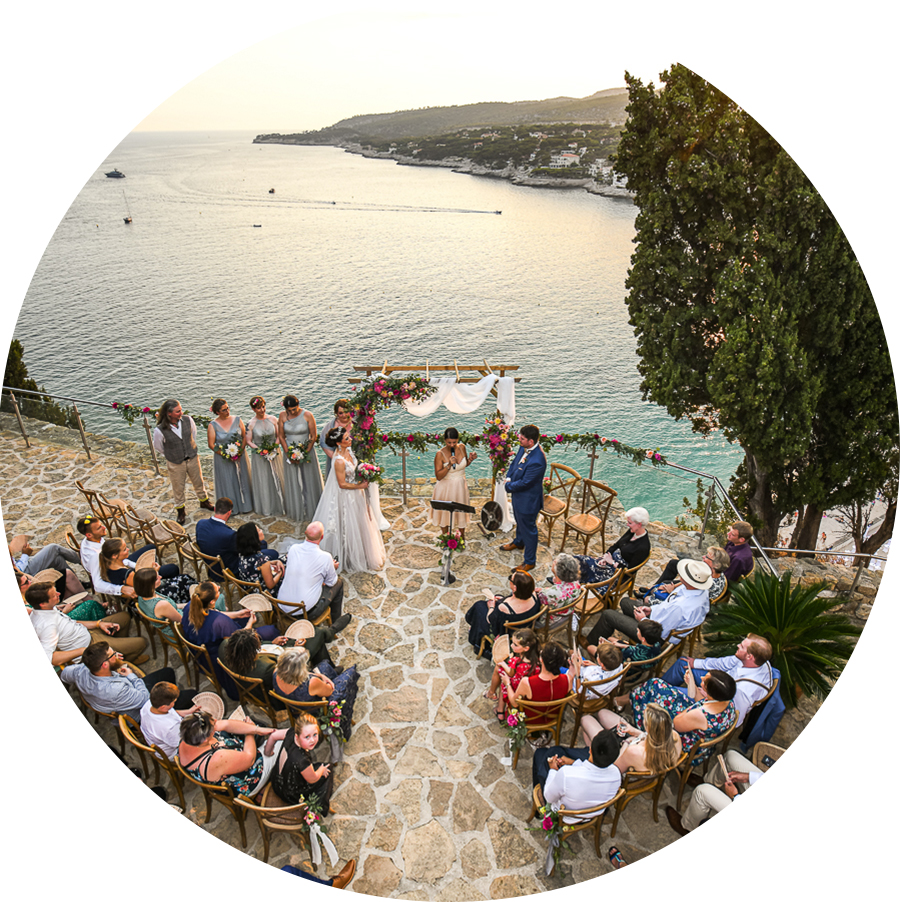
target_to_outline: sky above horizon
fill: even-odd
[[[499,15],[446,11],[392,11],[340,13],[297,26],[255,43],[206,70],[161,103],[133,129],[137,131],[250,130],[260,133],[289,132],[322,128],[354,115],[491,101],[538,100],[560,96],[584,97],[601,90],[625,86],[625,68],[645,80],[658,80],[658,74],[674,60],[650,43],[611,47],[597,55],[595,37],[584,31],[560,41],[548,41],[545,33],[526,20],[504,21]]]

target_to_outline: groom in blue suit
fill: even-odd
[[[516,569],[523,571],[535,569],[538,538],[536,519],[543,505],[543,479],[546,469],[546,457],[539,444],[540,432],[535,425],[525,425],[519,432],[520,447],[506,474],[505,489],[511,497],[516,526],[514,541],[501,546],[502,550],[524,549],[524,563]]]

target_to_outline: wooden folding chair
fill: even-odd
[[[75,480],[75,485],[85,498],[91,511],[91,515],[103,522],[110,536],[117,535],[122,532],[120,525],[125,502],[120,499],[106,500],[97,490],[89,489],[79,480]]]
[[[568,516],[564,519],[565,527],[562,541],[559,551],[563,550],[570,530],[583,538],[584,544],[583,554],[587,556],[589,540],[599,533],[601,541],[602,554],[606,552],[605,537],[605,527],[612,501],[618,493],[605,484],[589,479],[583,479],[582,509],[580,513]]]
[[[554,635],[565,630],[566,634],[566,642],[565,647],[569,648],[573,647],[573,623],[576,606],[581,607],[586,595],[586,591],[583,587],[581,592],[573,598],[556,604],[544,606],[542,625],[535,630],[542,646]]]
[[[153,657],[156,658],[155,638],[159,638],[162,645],[164,656],[163,666],[168,666],[168,648],[173,648],[180,659],[185,669],[185,675],[189,677],[190,669],[190,658],[191,654],[188,650],[187,646],[183,644],[181,632],[175,630],[171,621],[150,617],[140,607],[136,606],[137,617],[144,623],[147,628],[150,639]],[[172,630],[173,635],[167,634],[167,627]]]
[[[553,528],[557,519],[568,515],[572,497],[575,487],[581,480],[581,476],[572,468],[553,462],[550,466],[550,484],[549,491],[543,496],[543,505],[540,514],[547,523],[547,545],[550,546]]]

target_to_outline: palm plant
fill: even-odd
[[[828,612],[835,605],[834,598],[820,598],[819,593],[827,586],[822,581],[806,588],[799,583],[792,587],[789,573],[779,578],[771,574],[757,572],[752,579],[745,579],[734,587],[730,603],[714,607],[710,613],[704,635],[710,656],[733,654],[734,648],[751,632],[769,639],[773,649],[772,665],[781,671],[780,692],[787,708],[797,705],[795,687],[809,695],[824,699],[841,672],[854,648],[861,629],[845,616]]]

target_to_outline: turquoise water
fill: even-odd
[[[545,433],[594,431],[632,445],[659,449],[674,461],[728,479],[741,454],[720,437],[705,440],[641,397],[632,332],[623,299],[637,209],[629,202],[572,191],[539,190],[436,168],[403,167],[326,148],[253,145],[248,133],[141,133],[129,135],[93,173],[58,227],[36,271],[16,326],[30,374],[53,393],[92,400],[156,405],[173,394],[189,409],[206,411],[213,397],[224,396],[247,421],[250,396],[261,392],[277,414],[283,394],[295,393],[323,425],[336,398],[347,395],[353,365],[412,364],[518,364],[517,423],[535,422]],[[617,490],[625,506],[644,505],[655,519],[672,521],[695,481],[602,455],[594,474]],[[378,418],[382,428],[438,432],[451,425],[475,431],[492,410],[461,417],[442,411],[423,421],[393,409]],[[113,413],[89,406],[83,410],[88,429],[142,441],[143,429],[128,426]],[[590,462],[585,454],[552,455],[587,475]],[[432,455],[409,461],[412,475],[432,475]],[[399,461],[388,453],[382,462],[389,473],[399,473]],[[128,176],[115,181],[103,175],[115,166]],[[472,468],[487,476],[486,454]]]

